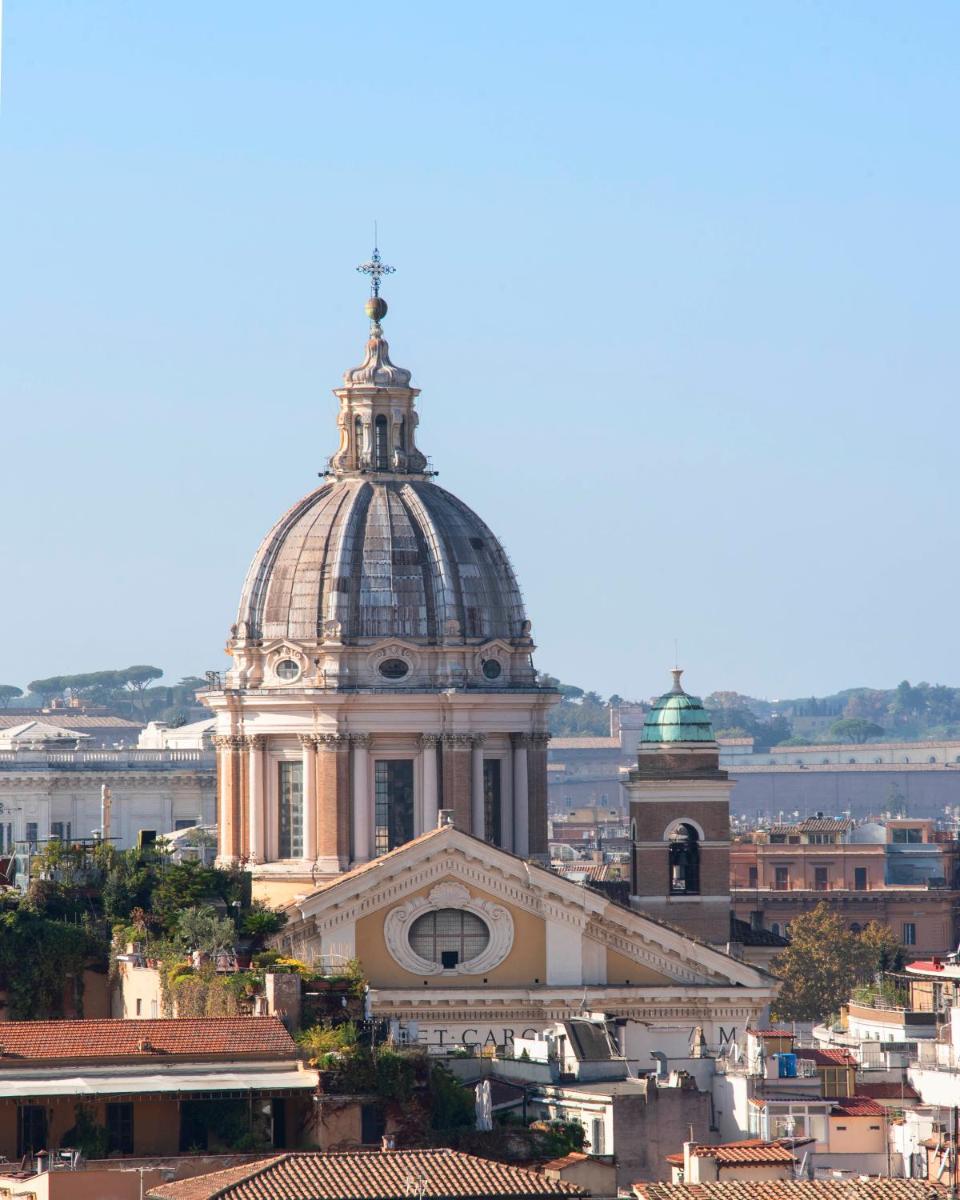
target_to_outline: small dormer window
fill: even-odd
[[[483,674],[488,680],[496,680],[502,675],[502,667],[499,661],[495,659],[488,659],[483,662],[482,668]]]
[[[384,660],[379,666],[379,673],[385,678],[391,680],[398,680],[408,675],[409,667],[404,660],[397,658],[390,658]]]

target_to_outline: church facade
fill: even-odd
[[[337,391],[339,444],[322,484],[292,507],[270,530],[250,565],[227,650],[233,662],[221,685],[201,695],[217,720],[219,862],[245,865],[254,873],[254,893],[274,903],[286,901],[359,864],[370,861],[433,829],[445,811],[456,827],[522,857],[543,858],[547,848],[547,714],[557,695],[538,684],[532,661],[533,640],[513,568],[495,535],[464,503],[437,485],[418,443],[418,415],[409,371],[392,364],[381,324],[388,307],[378,291],[386,268],[377,252],[363,268],[374,281],[366,312],[372,323],[363,363],[346,373]]]
[[[747,1026],[756,1025],[775,992],[777,983],[763,970],[695,940],[641,913],[449,825],[432,831],[323,885],[285,910],[289,920],[273,945],[303,960],[338,962],[357,956],[368,980],[373,1015],[390,1022],[394,1039],[435,1048],[509,1048],[517,1037],[534,1037],[553,1024],[591,1011],[603,1013],[622,1030],[624,1054],[642,1069],[650,1069],[659,1057],[671,1067],[696,1071],[690,1048],[694,1036],[715,1054],[743,1037]]]

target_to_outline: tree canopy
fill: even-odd
[[[838,740],[853,743],[862,743],[881,736],[886,732],[882,727],[871,721],[859,718],[841,718],[831,724],[829,733]]]
[[[4,684],[0,684],[0,707],[7,708],[12,699],[20,697],[24,694],[22,689],[14,685]]]
[[[902,948],[889,927],[871,921],[860,934],[851,932],[844,923],[824,902],[793,920],[790,926],[790,946],[775,959],[772,969],[784,982],[773,1008],[775,1019],[782,1021],[823,1021],[847,1003],[856,984],[873,978],[878,972],[897,969],[902,963]]]

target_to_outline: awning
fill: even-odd
[[[172,1098],[181,1094],[214,1093],[309,1092],[317,1088],[318,1072],[309,1070],[288,1070],[247,1072],[221,1070],[205,1072],[171,1070],[160,1073],[134,1072],[40,1075],[36,1073],[25,1073],[15,1076],[0,1073],[0,1098],[32,1099],[45,1097],[94,1095],[99,1096],[148,1095],[166,1094]]]

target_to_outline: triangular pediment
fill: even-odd
[[[731,957],[564,877],[448,826],[427,833],[384,856],[340,876],[290,906],[286,935],[295,938],[298,930],[335,944],[338,929],[348,926],[364,935],[367,955],[375,955],[382,940],[393,961],[406,965],[412,978],[419,973],[403,948],[405,933],[418,915],[443,907],[473,911],[495,929],[511,924],[515,941],[528,949],[530,984],[545,982],[548,969],[535,966],[550,951],[568,944],[584,961],[584,970],[600,971],[611,985],[768,988],[771,978],[763,971]],[[508,981],[497,963],[504,983],[524,982],[513,973]]]

